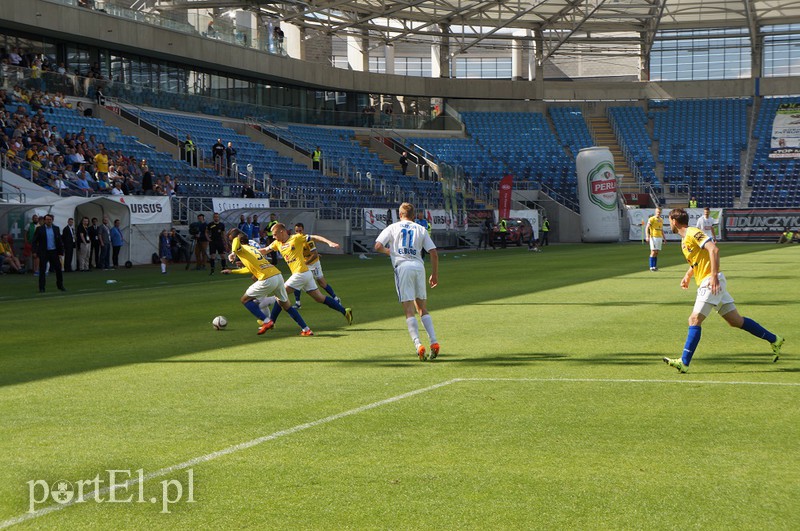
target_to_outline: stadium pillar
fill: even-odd
[[[347,49],[348,65],[352,71],[369,72],[368,40],[367,37],[351,36],[347,36]]]
[[[534,42],[535,46],[534,55],[535,59],[533,80],[535,81],[536,93],[536,98],[541,100],[544,96],[544,70],[543,59],[544,53],[543,34],[541,29],[534,30]]]
[[[524,37],[512,40],[512,79],[517,80],[533,80],[535,62],[534,64],[530,43],[531,34],[530,30],[525,30],[521,32],[515,32],[515,37]]]
[[[385,74],[395,74],[395,49],[393,44],[389,44],[384,47],[385,69]]]
[[[442,36],[437,39],[437,43],[431,46],[432,74],[432,78],[446,78],[451,77],[451,62],[449,42],[449,35],[450,27],[446,24],[439,24]]]

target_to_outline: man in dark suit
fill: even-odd
[[[68,218],[68,225],[62,230],[62,241],[64,249],[64,272],[73,272],[73,262],[74,252],[76,245],[76,230],[74,226],[74,218]]]
[[[63,284],[63,276],[61,266],[60,257],[64,255],[64,248],[61,236],[62,234],[58,227],[53,224],[53,217],[50,213],[45,216],[45,224],[36,228],[33,241],[33,247],[35,251],[40,258],[39,273],[39,292],[45,292],[47,264],[50,264],[50,270],[55,272],[56,278],[57,288],[62,291],[66,291]]]

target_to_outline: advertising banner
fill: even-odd
[[[168,224],[172,222],[172,214],[171,205],[169,197],[163,196],[115,196],[111,195],[103,197],[105,198],[126,205],[130,211],[130,221],[132,225],[141,224],[146,224],[163,223]]]
[[[510,175],[506,175],[501,180],[499,185],[498,206],[499,217],[502,219],[507,219],[509,215],[513,185],[513,177]]]
[[[390,224],[398,221],[397,213],[394,209],[376,208],[366,208],[363,210],[364,220],[364,228],[367,230],[377,230],[381,231]]]
[[[267,198],[212,198],[213,208],[214,212],[222,213],[228,210],[236,210],[240,209],[249,210],[264,210],[270,208],[270,200]]]
[[[776,241],[785,230],[800,231],[800,209],[725,209],[724,230],[724,236],[726,240],[735,241]]]
[[[634,241],[639,240],[644,241],[645,237],[645,226],[649,218],[654,215],[656,209],[628,209],[627,213],[629,222],[629,240]],[[681,236],[671,233],[669,219],[669,209],[662,209],[662,220],[664,224],[664,236],[666,241],[679,241]],[[699,208],[692,209],[688,208],[686,210],[689,215],[689,226],[696,226],[699,218],[703,216],[703,209]],[[716,232],[718,237],[720,236],[721,221],[723,213],[723,209],[711,209],[710,214],[711,218],[717,220],[717,228]],[[724,212],[726,218],[731,209],[725,209]]]
[[[800,102],[796,103],[784,103],[779,106],[774,117],[769,156],[770,159],[789,159],[800,158]]]

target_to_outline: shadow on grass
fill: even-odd
[[[70,291],[64,296],[37,298],[33,278],[10,279],[2,294],[19,297],[4,315],[14,317],[13,325],[6,324],[4,349],[0,355],[0,387],[133,364],[162,362],[191,363],[234,363],[238,361],[169,360],[209,349],[224,348],[229,336],[211,337],[190,324],[221,307],[234,308],[220,303],[220,297],[235,302],[246,286],[234,279],[186,272],[179,268],[166,277],[170,285],[159,285],[163,279],[152,266],[128,271],[103,272],[82,276],[70,275],[65,281]],[[449,289],[430,293],[432,312],[516,296],[619,277],[642,271],[643,248],[627,245],[564,245],[532,258],[526,253],[493,253],[466,261],[449,261],[440,283]],[[326,257],[326,268],[340,293],[352,293],[358,328],[332,327],[331,332],[319,331],[321,337],[342,338],[353,333],[395,331],[393,327],[370,328],[369,322],[390,318],[402,319],[402,312],[392,295],[391,268],[388,260],[359,261],[351,257]],[[436,363],[470,366],[512,366],[569,359],[581,363],[606,364],[635,364],[650,363],[628,358],[578,359],[559,353],[530,353],[493,356],[442,356]],[[411,356],[408,362],[392,358],[327,360],[318,358],[275,360],[265,359],[260,363],[336,363],[391,367],[406,367],[420,363]],[[651,303],[611,301],[587,304],[596,307],[670,305],[692,307],[688,302]],[[727,256],[773,250],[765,246],[742,245],[726,247],[723,255]],[[529,306],[588,306],[579,302],[541,302]],[[255,348],[270,349],[268,342],[255,338],[246,340]],[[496,271],[504,273],[493,281],[475,272]],[[750,304],[795,304],[796,301],[751,301]],[[664,261],[665,265],[677,265],[683,262],[676,256]],[[33,316],[47,316],[45,326]],[[239,363],[259,363],[243,359]],[[119,282],[106,285],[111,278]],[[369,308],[361,314],[358,307]],[[464,333],[481,333],[475,329]],[[296,335],[287,333],[280,338]]]

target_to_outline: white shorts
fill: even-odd
[[[662,249],[663,239],[662,237],[653,237],[651,236],[649,240],[650,246],[651,251],[659,251]]]
[[[426,283],[424,263],[408,261],[402,262],[395,268],[395,280],[397,293],[400,302],[412,301],[416,299],[420,299],[424,300],[427,298],[426,291]]]
[[[295,289],[304,292],[312,291],[318,289],[318,287],[310,270],[308,270],[302,273],[296,273],[291,275],[285,284],[287,288]]]
[[[711,275],[703,280],[697,291],[696,301],[692,312],[708,316],[713,308],[717,307],[718,312],[723,315],[735,309],[734,300],[727,290],[727,283],[724,274],[718,272],[719,286],[719,290],[717,294],[713,294],[709,286]]]
[[[315,264],[311,265],[308,266],[309,270],[311,271],[312,275],[315,279],[323,278],[324,276],[323,271],[321,265],[321,261],[317,261]]]
[[[273,296],[282,301],[287,301],[288,299],[286,290],[284,284],[282,275],[275,275],[267,279],[254,282],[246,291],[244,294],[255,299],[268,296]]]

